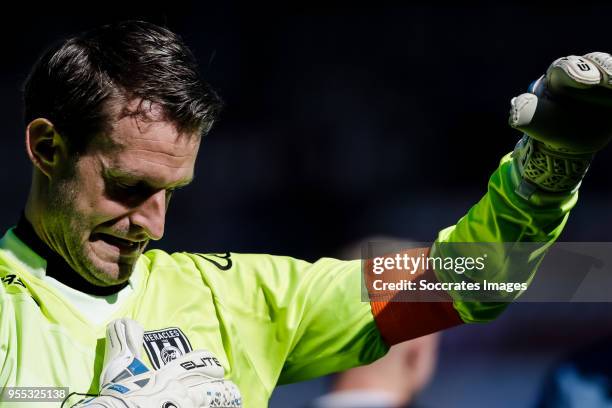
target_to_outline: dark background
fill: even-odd
[[[437,4],[353,6],[241,4],[230,2],[167,3],[161,4],[83,3],[71,6],[23,4],[14,11],[4,10],[0,32],[3,47],[0,62],[0,120],[2,124],[0,224],[7,228],[15,223],[26,199],[31,171],[23,148],[24,128],[21,118],[21,85],[36,58],[50,43],[71,34],[104,23],[127,18],[139,18],[162,24],[179,33],[198,56],[204,77],[222,95],[227,105],[221,119],[202,144],[195,183],[176,195],[168,215],[165,239],[156,245],[168,250],[261,252],[294,256],[310,260],[338,253],[341,248],[364,237],[383,234],[431,242],[439,229],[454,223],[485,192],[487,179],[505,153],[511,150],[520,135],[506,125],[510,98],[523,92],[558,56],[612,50],[610,27],[612,7],[605,4],[547,2],[536,6],[525,3],[477,3],[460,6]],[[501,358],[517,360],[504,346],[509,336],[525,346],[514,351],[521,357],[514,380],[529,380],[531,399],[549,353],[536,370],[527,370],[545,350],[569,348],[582,342],[586,331],[605,332],[609,305],[572,305],[521,305],[486,331],[491,349]],[[581,198],[561,239],[565,241],[611,241],[612,205],[610,174],[611,148],[599,153],[581,190]],[[483,328],[453,330],[443,344],[443,365],[456,367],[462,360],[479,361],[457,345],[474,345],[470,338],[483,338]],[[461,379],[482,379],[482,389],[491,390],[489,367],[476,368]],[[461,383],[445,371],[433,382],[447,387]],[[546,322],[553,332],[532,331]],[[558,339],[558,321],[563,322],[564,339]],[[484,360],[499,368],[492,357],[485,354]],[[572,336],[572,327],[583,331]],[[430,394],[444,397],[434,389]]]

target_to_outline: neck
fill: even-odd
[[[108,286],[99,286],[91,283],[85,279],[77,272],[72,269],[65,260],[48,245],[34,227],[35,223],[34,219],[28,217],[28,212],[26,207],[26,211],[21,217],[14,231],[15,235],[41,257],[47,261],[46,275],[51,277],[74,289],[88,294],[100,296],[106,296],[117,293],[127,285],[127,282],[118,285]]]

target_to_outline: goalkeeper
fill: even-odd
[[[8,230],[0,242],[0,386],[60,387],[95,396],[83,406],[239,406],[238,396],[220,403],[217,390],[240,391],[243,407],[265,407],[276,384],[299,381],[371,362],[384,355],[391,345],[459,324],[492,319],[502,311],[504,305],[454,302],[424,303],[361,302],[360,262],[325,259],[310,263],[288,257],[264,255],[144,252],[149,241],[162,238],[166,213],[173,191],[191,182],[201,137],[209,131],[221,106],[218,96],[200,78],[192,54],[173,32],[144,22],[125,22],[99,28],[69,39],[48,50],[34,66],[25,84],[26,151],[33,165],[31,190],[17,226]],[[612,122],[607,120],[611,58],[607,53],[557,60],[530,92],[513,100],[511,124],[527,134],[512,155],[505,156],[490,179],[487,194],[458,223],[437,235],[442,242],[537,242],[544,247],[557,239],[577,198],[577,190],[594,153],[608,143]],[[534,271],[541,253],[527,267]]]

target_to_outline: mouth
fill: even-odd
[[[97,233],[92,235],[91,240],[95,242],[96,241],[101,241],[110,246],[117,248],[121,253],[125,255],[132,254],[139,252],[142,247],[146,244],[146,241],[136,241],[118,237],[113,235],[102,233]]]

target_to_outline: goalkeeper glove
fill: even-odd
[[[517,193],[528,200],[535,191],[550,193],[554,196],[575,191],[579,186],[595,153],[606,145],[612,137],[612,56],[606,53],[594,52],[581,57],[571,56],[558,59],[552,63],[545,74],[530,86],[529,92],[512,99],[509,122],[511,126],[522,131],[525,135],[519,142],[513,154],[516,174],[518,181]]]
[[[188,408],[241,407],[241,398],[238,389],[231,381],[223,380],[224,372],[223,368],[211,353],[201,350],[191,352],[172,361],[158,371],[150,371],[140,360],[140,346],[143,336],[143,330],[137,322],[127,319],[119,319],[110,323],[107,329],[105,358],[104,367],[100,378],[102,386],[98,396],[81,402],[74,407],[81,408]]]

